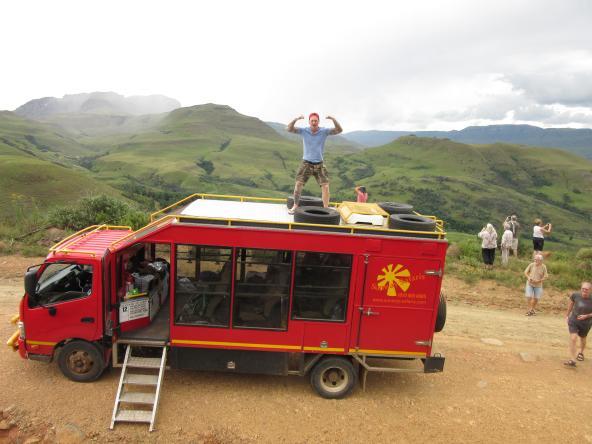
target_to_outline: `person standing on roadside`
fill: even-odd
[[[571,359],[563,363],[567,367],[576,367],[576,361],[584,361],[584,351],[586,344],[586,338],[592,326],[592,300],[591,295],[592,283],[586,281],[582,282],[580,292],[575,292],[571,294],[566,316],[570,336],[569,349]],[[579,352],[577,352],[578,348],[577,343],[579,337]]]
[[[541,219],[538,218],[534,220],[533,233],[533,249],[535,255],[543,251],[545,234],[550,234],[552,230],[552,224],[548,223],[544,225]]]
[[[359,203],[366,203],[368,198],[368,194],[366,190],[365,186],[358,186],[353,190],[355,190],[358,204]]]
[[[326,138],[330,135],[336,135],[342,132],[342,128],[335,118],[327,115],[326,119],[331,120],[334,125],[334,129],[319,127],[319,116],[316,112],[309,115],[309,127],[305,128],[297,128],[293,125],[299,120],[304,119],[303,115],[294,119],[288,124],[287,131],[301,135],[303,142],[303,159],[300,167],[296,175],[296,179],[294,191],[294,204],[288,213],[293,214],[299,204],[302,191],[302,189],[312,174],[321,188],[323,206],[328,208],[330,195],[329,188],[329,178],[327,170],[324,164],[323,154]]]
[[[525,290],[525,295],[527,299],[528,307],[528,311],[526,312],[526,316],[532,316],[536,315],[535,308],[543,294],[543,281],[548,278],[548,273],[546,267],[543,263],[543,256],[540,254],[536,254],[534,258],[534,262],[529,264],[523,273],[527,279]]]
[[[511,230],[511,223],[505,221],[504,226],[504,232],[502,236],[501,243],[501,262],[503,266],[507,266],[509,258],[509,252],[513,245],[513,234]]]
[[[494,228],[492,224],[488,223],[481,231],[477,236],[482,239],[482,258],[486,269],[492,270],[495,257],[495,253],[497,246],[497,233]]]

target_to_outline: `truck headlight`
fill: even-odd
[[[21,339],[25,339],[25,328],[24,323],[23,321],[19,321],[17,325],[18,325],[18,328],[20,336]]]

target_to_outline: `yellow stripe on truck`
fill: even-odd
[[[58,343],[54,342],[38,341],[30,340],[26,340],[27,345],[37,345],[50,346],[54,346]]]
[[[383,350],[361,349],[353,349],[353,348],[348,351],[351,353],[363,354],[376,355],[411,356],[425,357],[428,355],[424,352],[415,352],[403,351]]]

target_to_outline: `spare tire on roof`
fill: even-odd
[[[312,206],[298,206],[294,213],[294,221],[297,222],[319,224],[338,225],[340,222],[340,213],[333,208],[329,208]]]
[[[389,228],[396,229],[416,231],[434,232],[436,228],[436,223],[434,219],[429,218],[413,214],[392,214],[389,218]]]
[[[301,196],[300,199],[299,206],[308,206],[323,207],[323,203],[321,198],[313,196]],[[293,196],[288,196],[287,199],[287,206],[289,209],[293,207],[294,201]]]
[[[409,204],[404,203],[392,202],[379,202],[378,205],[385,211],[389,214],[413,214],[413,206]]]

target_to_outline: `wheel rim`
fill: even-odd
[[[88,352],[81,350],[74,350],[69,356],[67,362],[68,367],[71,372],[80,375],[88,373],[92,369],[94,365],[94,361],[92,357]]]
[[[321,384],[324,390],[328,392],[335,393],[344,390],[347,386],[349,382],[349,377],[348,373],[341,368],[337,367],[331,367],[324,370],[321,375]]]

